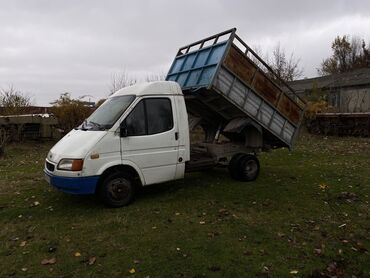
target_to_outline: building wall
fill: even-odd
[[[33,106],[30,106],[26,107],[22,107],[19,109],[22,115],[23,114],[44,114],[51,113],[51,107],[45,107]],[[6,108],[2,107],[0,107],[0,115],[3,115],[6,110]]]
[[[357,112],[370,112],[370,87],[368,88],[341,88],[339,92],[339,111],[337,112],[350,112],[348,113]]]

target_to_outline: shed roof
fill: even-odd
[[[316,88],[323,89],[336,88],[351,87],[369,85],[370,88],[370,67],[366,67],[368,68],[363,68],[355,70],[350,72],[319,77],[299,80],[293,81],[288,83],[297,93],[302,92],[306,90],[311,90],[315,84]],[[285,87],[284,90],[288,90]]]

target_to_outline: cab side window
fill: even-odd
[[[164,132],[172,129],[174,125],[173,122],[173,118],[171,102],[169,98],[148,98],[140,101],[135,107],[129,115],[125,119],[127,131],[127,136],[135,136],[150,135]]]
[[[170,99],[166,98],[150,98],[145,100],[146,106],[147,119],[148,129],[148,135],[152,134],[161,133],[173,129],[173,120],[172,109]]]

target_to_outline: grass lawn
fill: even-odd
[[[73,196],[61,193],[48,186],[43,177],[43,162],[51,144],[24,143],[10,145],[7,150],[7,156],[0,161],[0,276],[65,277],[109,276],[116,277],[270,277],[370,277],[370,219],[369,215],[370,175],[370,139],[350,138],[329,138],[306,136],[300,139],[294,151],[278,150],[260,155],[261,173],[256,182],[242,183],[230,179],[226,169],[216,169],[189,175],[183,180],[150,187],[142,190],[134,203],[127,207],[116,209],[105,208],[92,196]]]

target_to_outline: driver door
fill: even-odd
[[[178,155],[179,144],[178,137],[178,128],[175,110],[175,103],[172,96],[164,97],[147,97],[140,100],[123,122],[121,126],[124,135],[121,138],[121,149],[123,164],[126,159],[138,166],[143,173],[146,185],[172,180],[175,178]]]

